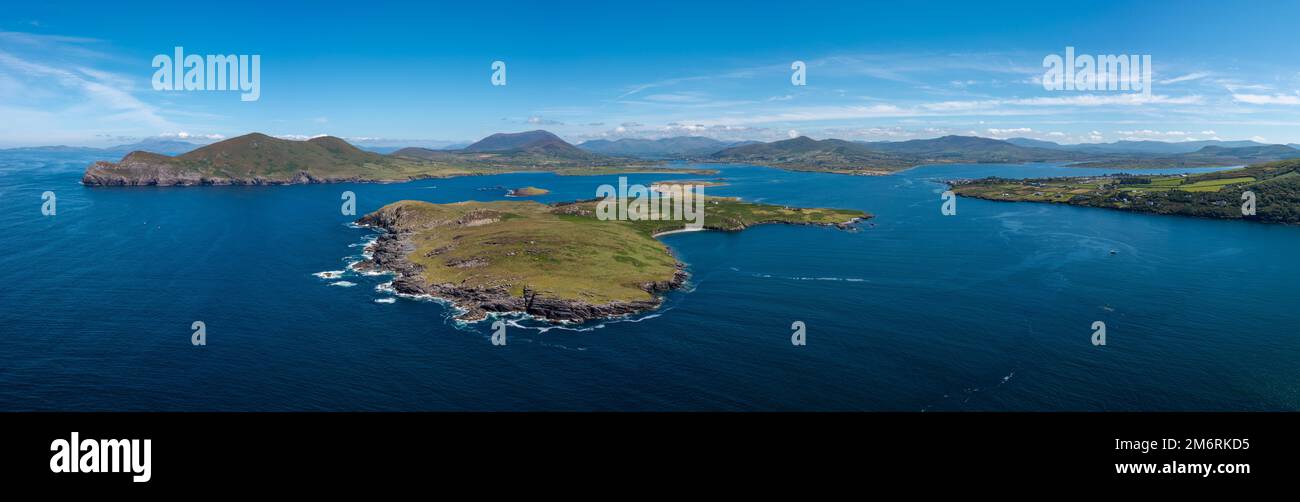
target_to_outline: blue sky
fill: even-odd
[[[160,136],[206,141],[256,131],[292,138],[329,134],[372,144],[428,144],[473,140],[493,132],[548,129],[573,142],[596,138],[702,135],[725,139],[779,140],[796,134],[863,140],[896,140],[958,134],[1000,137],[1024,136],[1068,143],[1137,139],[1253,139],[1270,142],[1300,142],[1300,44],[1294,37],[1300,2],[858,2],[642,2],[451,2],[281,3],[248,7],[233,4],[139,3],[109,8],[101,2],[8,2],[0,13],[0,147],[50,144],[107,145]],[[198,54],[261,55],[261,97],[244,103],[235,92],[154,91],[152,58],[179,46]],[[1041,85],[1043,57],[1063,53],[1067,45],[1084,54],[1151,54],[1154,79],[1150,98],[1119,92],[1047,91]],[[790,65],[795,59],[807,62],[807,86],[792,86]],[[507,86],[490,85],[493,60],[507,62]]]

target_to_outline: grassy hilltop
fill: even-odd
[[[653,237],[658,233],[685,228],[685,222],[600,220],[595,217],[596,201],[549,205],[528,201],[467,202],[439,204],[408,200],[392,203],[360,219],[360,223],[387,229],[369,266],[396,272],[401,276],[394,283],[403,292],[444,297],[467,309],[469,318],[480,318],[485,311],[524,311],[552,319],[579,320],[620,315],[654,308],[658,303],[656,293],[679,286],[683,277],[680,267],[665,244]],[[742,202],[736,199],[709,197],[704,205],[704,228],[732,231],[763,223],[843,225],[870,215],[857,210],[805,209]]]

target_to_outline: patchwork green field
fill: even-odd
[[[1167,214],[1291,223],[1300,223],[1300,161],[1290,160],[1255,165],[1244,168],[1193,175],[1123,175],[1013,180],[996,178],[952,181],[950,186],[956,194],[967,197],[1004,201],[1046,202]],[[1243,205],[1251,193],[1256,198],[1255,214],[1244,214]]]

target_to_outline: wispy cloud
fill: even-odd
[[[1047,108],[1076,107],[1100,108],[1105,107],[1132,107],[1197,104],[1203,101],[1200,96],[1173,97],[1161,95],[1145,96],[1138,94],[1118,94],[1100,95],[1090,94],[1072,96],[930,102],[905,105],[890,104],[793,107],[771,112],[693,121],[708,124],[753,124],[793,122],[831,121],[857,119],[986,115],[991,116],[1024,115],[1039,115],[1050,112]]]
[[[0,32],[0,41],[5,42],[4,49],[0,49],[0,89],[4,106],[7,112],[38,119],[43,128],[64,131],[82,131],[126,125],[133,128],[155,130],[176,130],[180,128],[164,117],[159,109],[133,95],[133,79],[91,66],[106,56],[100,50],[83,46],[98,43],[92,39],[7,32]],[[7,135],[20,138],[32,134],[35,124],[6,120],[0,128]],[[40,57],[28,56],[27,52]]]
[[[1187,74],[1172,78],[1158,81],[1161,84],[1172,84],[1182,82],[1192,81],[1202,79],[1209,76],[1209,73],[1201,72]]]
[[[1300,105],[1300,95],[1292,94],[1274,94],[1270,95],[1258,94],[1241,94],[1235,93],[1232,95],[1234,100],[1239,102],[1257,105]]]
[[[564,122],[558,121],[559,120],[548,119],[538,116],[532,116],[527,118],[525,122],[532,125],[564,125]]]
[[[1118,130],[1113,132],[1121,139],[1128,140],[1149,140],[1172,141],[1193,141],[1205,139],[1218,139],[1216,131],[1210,130],[1195,131],[1142,129],[1140,130]]]

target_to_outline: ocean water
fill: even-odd
[[[1050,165],[956,165],[923,167],[886,177],[852,177],[722,165],[728,185],[707,193],[789,205],[860,208],[877,217],[856,231],[769,224],[737,233],[697,232],[663,237],[692,274],[687,289],[669,294],[662,310],[631,318],[563,328],[512,318],[505,347],[491,345],[489,323],[458,324],[438,302],[397,298],[381,290],[386,278],[346,272],[373,232],[351,227],[339,210],[343,190],[357,193],[359,215],[401,198],[442,202],[504,199],[501,187],[536,186],[552,189],[543,202],[587,198],[615,178],[517,174],[384,184],[307,185],[279,187],[85,188],[77,182],[90,157],[2,153],[0,168],[0,410],[1300,410],[1300,280],[1300,228],[1034,204],[959,199],[957,216],[940,215],[941,177],[1078,175],[1081,170]],[[41,215],[41,193],[48,190],[57,195],[57,216]],[[1090,341],[1095,320],[1107,324],[1107,346],[1095,348]],[[791,346],[791,323],[806,323],[807,346]],[[191,346],[191,324],[206,324],[207,347]],[[699,175],[630,175],[633,183]]]

